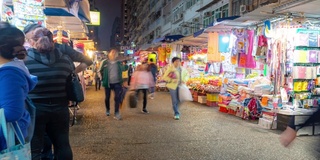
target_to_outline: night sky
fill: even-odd
[[[116,17],[121,17],[121,0],[96,0],[96,8],[98,8],[101,13],[101,24],[99,28],[99,37],[101,42],[100,46],[100,50],[108,50],[110,47],[110,38],[112,30],[113,23]]]

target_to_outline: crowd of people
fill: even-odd
[[[72,160],[73,156],[71,146],[69,140],[69,112],[68,108],[69,102],[66,91],[66,79],[72,73],[78,73],[85,70],[93,64],[92,60],[83,54],[75,50],[70,46],[66,44],[58,44],[54,42],[52,32],[40,25],[36,24],[29,25],[22,31],[6,22],[0,22],[0,83],[2,90],[0,93],[0,109],[4,109],[4,113],[7,122],[18,122],[20,128],[25,138],[30,137],[32,160],[50,159]],[[102,61],[95,71],[96,90],[100,90],[101,84],[105,89],[105,99],[106,115],[110,117],[110,99],[111,91],[115,91],[115,103],[114,117],[118,120],[122,119],[119,109],[123,99],[121,97],[124,88],[135,91],[137,95],[141,92],[143,93],[143,104],[142,113],[149,113],[147,109],[147,103],[148,91],[150,90],[149,98],[154,99],[155,86],[157,77],[157,67],[152,59],[148,63],[145,62],[135,68],[131,65],[128,66],[126,61],[122,62],[117,60],[118,54],[118,50],[114,49],[109,52],[106,60]],[[174,78],[167,75],[166,79],[170,82],[172,93],[173,106],[176,120],[179,113],[177,110],[178,101],[177,96],[178,83],[185,83],[185,79],[181,79],[180,76]],[[28,97],[31,99],[36,109],[34,124],[32,122],[32,118],[29,111],[25,108],[25,101]],[[171,69],[179,75],[185,70],[179,69],[180,62],[180,58],[173,58],[175,68]],[[6,141],[0,126],[0,151],[6,149]],[[31,136],[28,131],[30,127],[35,128]],[[74,66],[74,62],[79,62],[79,66]]]

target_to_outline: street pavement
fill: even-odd
[[[132,109],[124,105],[121,110],[123,120],[118,121],[113,118],[113,114],[109,117],[105,116],[104,97],[104,90],[95,91],[94,87],[90,86],[87,90],[86,100],[82,103],[79,113],[84,115],[75,126],[71,127],[70,135],[71,143],[75,160],[313,160],[320,159],[319,143],[315,144],[314,142],[319,142],[320,137],[316,136],[312,136],[298,137],[292,146],[285,148],[280,145],[279,140],[279,131],[266,130],[259,127],[255,121],[246,121],[236,117],[219,112],[217,108],[207,107],[198,103],[188,102],[183,104],[180,109],[181,113],[181,120],[173,120],[173,112],[169,93],[165,92],[157,92],[155,99],[153,100],[148,99],[147,109],[149,110],[149,114],[141,113],[142,101],[139,102],[139,107]],[[114,111],[113,102],[113,98],[111,101],[111,114]]]

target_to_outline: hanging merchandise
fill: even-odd
[[[21,29],[22,29],[29,24],[35,24],[33,23],[43,24],[45,19],[45,15],[43,11],[43,0],[27,0],[29,1],[23,0],[13,0],[13,7],[15,15],[12,23],[17,27]]]
[[[172,53],[172,49],[171,45],[166,45],[165,52],[166,50],[166,59],[170,58]]]
[[[234,48],[235,48],[237,54],[240,53],[246,53],[247,48],[246,43],[247,45],[247,36],[245,30],[246,29],[235,29],[233,32],[233,33],[236,37],[237,40],[236,40]]]
[[[212,33],[209,33],[208,36],[208,56],[207,54],[208,61],[215,62],[221,62],[221,54],[219,52],[219,34],[216,32]]]
[[[239,59],[238,66],[241,67],[245,68],[246,67],[247,59],[247,55],[244,53],[240,53],[239,55]]]
[[[11,8],[5,5],[4,5],[0,6],[1,7],[2,7],[1,13],[0,13],[1,15],[0,20],[3,21],[7,22],[12,23],[13,17],[14,19],[14,14]]]
[[[246,61],[246,68],[248,68],[252,69],[256,68],[256,61],[255,61],[253,56],[252,55],[253,48],[254,38],[254,30],[247,30],[248,40],[248,49]]]
[[[267,37],[266,37],[263,35],[262,34],[261,31],[263,29],[259,28],[257,33],[260,34],[261,34],[261,35],[258,35],[258,44],[256,52],[256,56],[261,57],[265,57],[267,56],[268,46],[268,41]]]
[[[166,52],[165,48],[161,47],[158,47],[159,62],[159,66],[162,67],[164,67],[166,64]]]
[[[154,63],[156,63],[157,55],[155,52],[151,52],[153,53],[149,53],[148,56],[148,62],[150,63],[152,59],[153,64]]]

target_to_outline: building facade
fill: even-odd
[[[115,48],[119,50],[120,50],[121,42],[122,42],[121,31],[122,26],[121,23],[122,22],[120,17],[116,17],[113,23],[112,32],[111,36],[110,37],[110,46],[111,48]]]
[[[126,0],[126,13],[125,24],[127,21],[126,29],[127,31],[124,35],[124,42],[127,44],[135,44],[140,47],[145,48],[152,45],[152,41],[158,38],[168,35],[179,35],[188,36],[210,25],[218,19],[233,16],[239,16],[256,8],[263,4],[255,0],[150,0],[132,1]],[[264,4],[272,3],[278,0],[265,0]]]

